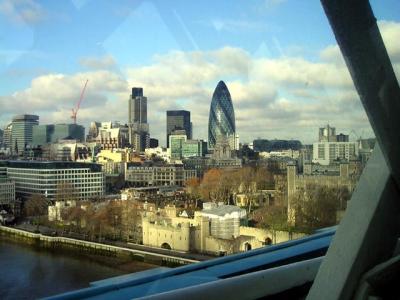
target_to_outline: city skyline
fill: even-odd
[[[334,124],[339,131],[356,136],[370,137],[372,133],[367,119],[319,3],[299,3],[292,1],[262,1],[244,5],[208,2],[186,5],[178,2],[166,5],[156,1],[140,2],[131,7],[124,1],[117,4],[97,3],[96,14],[90,15],[94,1],[75,1],[59,3],[39,3],[28,1],[15,4],[10,1],[2,1],[0,7],[1,21],[5,45],[1,52],[0,77],[4,84],[0,89],[0,125],[3,129],[14,115],[26,113],[40,115],[41,124],[70,123],[70,111],[76,104],[85,79],[89,79],[86,95],[78,115],[78,123],[88,128],[91,120],[128,122],[127,99],[131,86],[142,86],[148,98],[148,120],[151,136],[160,140],[160,144],[165,144],[165,110],[187,110],[192,112],[193,137],[206,139],[209,107],[214,87],[219,80],[225,81],[235,102],[237,132],[244,143],[257,138],[299,139],[306,144],[317,140],[314,129],[328,123]],[[400,48],[396,42],[400,35],[400,17],[394,1],[372,1],[383,37],[395,69],[399,74]],[[80,32],[86,21],[93,22],[106,13],[109,18],[102,28],[88,27],[84,32]],[[217,15],[213,12],[217,7],[229,7]],[[203,17],[196,16],[196,11],[204,12]],[[62,8],[63,16],[57,15],[58,8]],[[141,47],[132,47],[139,39]],[[27,112],[26,100],[30,105]],[[314,26],[317,21],[322,26]],[[71,26],[71,31],[64,31]]]

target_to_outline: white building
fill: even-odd
[[[322,165],[327,165],[331,164],[334,160],[348,161],[352,159],[356,159],[358,156],[358,146],[356,142],[319,142],[313,144],[313,156],[312,163],[318,163]]]
[[[226,239],[237,238],[240,234],[240,219],[245,218],[246,216],[246,210],[240,208],[236,206],[228,205],[221,205],[213,207],[208,205],[204,205],[205,209],[200,212],[196,212],[196,215],[200,215],[204,217],[209,217],[210,221],[211,236],[218,238]]]
[[[51,221],[63,221],[62,216],[62,211],[65,209],[69,208],[76,207],[76,201],[72,200],[73,201],[70,200],[66,201],[56,201],[54,205],[52,205],[48,206],[48,220]]]
[[[105,181],[104,174],[101,170],[101,165],[90,163],[44,161],[8,161],[6,166],[7,174],[7,178],[15,182],[15,193],[19,196],[25,199],[29,198],[32,194],[39,194],[44,195],[48,200],[53,200],[58,196],[62,197],[63,194],[70,194],[72,191],[78,200],[87,200],[93,197],[102,196],[105,191]],[[64,186],[68,186],[68,189],[60,189]]]
[[[145,154],[147,158],[152,158],[153,154],[154,155],[162,159],[167,162],[170,162],[171,156],[170,148],[166,148],[159,147],[155,148],[149,148],[145,149]]]

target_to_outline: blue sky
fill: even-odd
[[[206,131],[209,107],[213,89],[220,79],[225,80],[231,92],[237,118],[236,126],[243,141],[248,142],[257,137],[270,138],[299,138],[307,143],[315,140],[318,127],[328,122],[348,134],[352,128],[360,135],[372,135],[371,130],[340,55],[333,35],[319,1],[297,0],[227,1],[116,1],[75,0],[66,1],[0,0],[0,127],[4,126],[15,113],[35,113],[41,116],[41,123],[58,122],[69,122],[68,115],[78,98],[85,79],[89,79],[88,92],[77,120],[86,126],[90,121],[127,120],[127,102],[130,86],[142,85],[149,100],[149,118],[151,134],[165,143],[165,110],[178,108],[191,109],[195,136],[199,138],[207,138]],[[397,0],[371,1],[396,71],[399,56],[396,38],[400,35],[400,5]]]

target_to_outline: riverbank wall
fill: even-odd
[[[72,251],[90,256],[92,255],[99,256],[122,259],[128,261],[139,261],[151,264],[170,267],[185,265],[197,262],[198,261],[194,260],[168,255],[133,249],[120,247],[111,245],[93,242],[64,237],[44,235],[40,233],[35,233],[5,226],[0,226],[0,236],[8,238],[34,246],[47,249]]]

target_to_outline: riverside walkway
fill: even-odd
[[[89,241],[71,238],[72,237],[56,236],[51,236],[40,233],[36,233],[20,229],[3,226],[0,226],[0,232],[1,232],[10,236],[15,236],[37,240],[46,245],[56,246],[57,245],[62,245],[79,249],[85,249],[92,250],[97,253],[107,253],[111,256],[117,256],[120,254],[127,254],[136,257],[157,259],[162,262],[169,263],[175,263],[180,265],[184,265],[199,262],[199,260],[182,257],[187,253],[179,253],[178,257],[175,252],[173,253],[160,253],[160,251],[147,251],[148,247],[142,247],[142,249],[138,249],[138,245],[130,244],[126,244],[128,247],[123,247],[119,246]],[[152,250],[162,250],[160,249],[155,249],[149,248]]]

